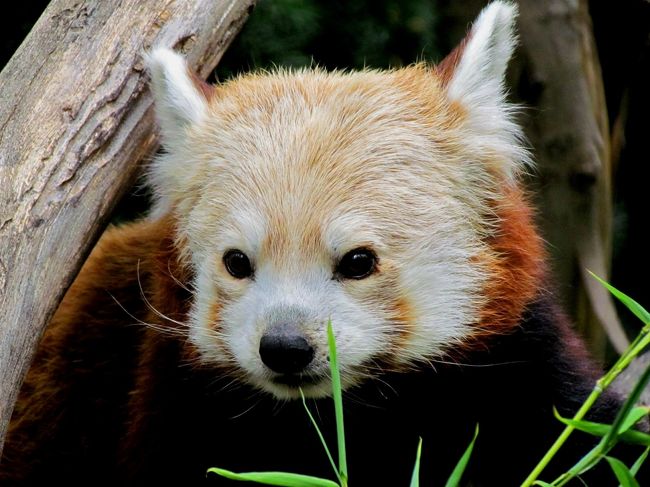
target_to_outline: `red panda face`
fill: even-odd
[[[504,281],[500,251],[495,245],[501,226],[499,215],[525,157],[502,90],[504,68],[512,48],[513,6],[497,3],[481,15],[459,61],[442,73],[423,65],[388,72],[326,73],[320,69],[245,76],[216,87],[207,97],[195,84],[179,55],[159,49],[148,58],[166,153],[155,162],[150,175],[158,200],[154,215],[172,214],[177,226],[177,244],[185,263],[193,268],[195,296],[189,318],[189,340],[206,363],[232,368],[241,379],[281,398],[297,398],[299,385],[308,397],[330,394],[326,327],[330,319],[336,336],[344,389],[385,371],[425,365],[464,345],[485,326],[484,317],[501,315],[486,312],[503,290],[491,284]],[[480,70],[468,70],[466,62],[478,62]]]

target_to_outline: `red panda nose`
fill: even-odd
[[[259,353],[263,363],[275,372],[285,374],[298,373],[304,370],[312,361],[314,354],[313,348],[305,338],[294,329],[282,327],[274,327],[263,335],[260,341]]]

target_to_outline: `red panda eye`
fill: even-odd
[[[235,278],[240,279],[251,277],[253,273],[253,269],[249,258],[241,251],[237,249],[233,249],[226,251],[223,257],[223,261],[227,271]]]
[[[342,257],[337,266],[336,271],[341,277],[349,279],[362,279],[370,275],[375,272],[377,265],[377,258],[375,254],[372,250],[365,248],[357,248],[348,252]]]

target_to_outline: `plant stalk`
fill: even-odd
[[[580,422],[583,418],[603,392],[630,363],[650,342],[650,324],[646,324],[627,350],[607,373],[597,381],[594,388],[586,400],[572,419]],[[567,425],[548,451],[521,485],[521,487],[531,487],[548,464],[567,440],[575,428],[571,425]]]

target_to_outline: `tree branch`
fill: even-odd
[[[0,75],[0,262],[0,447],[0,451],[19,388],[43,330],[104,226],[116,202],[133,183],[138,171],[138,162],[158,148],[153,123],[152,102],[141,57],[144,50],[154,45],[172,46],[185,53],[190,62],[204,78],[211,71],[248,16],[256,0],[195,0],[180,2],[165,0],[126,0],[122,2],[84,2],[77,0],[53,0]]]

